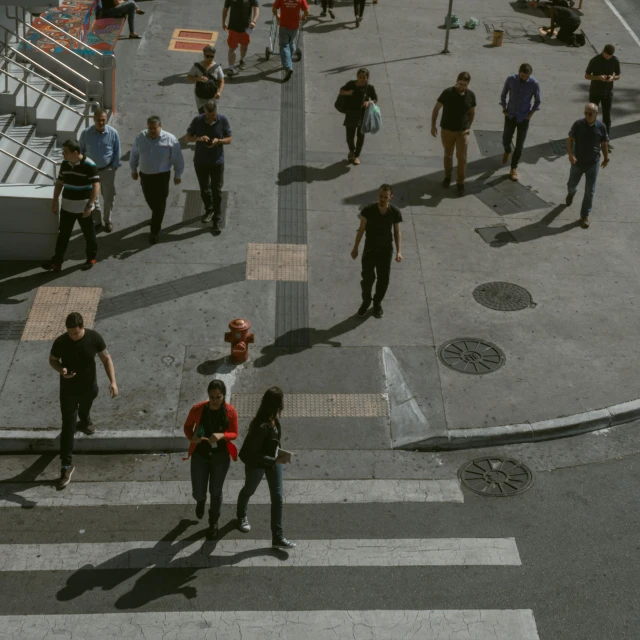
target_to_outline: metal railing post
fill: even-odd
[[[6,56],[6,54],[8,50],[8,33],[5,29],[4,34],[4,53]],[[8,76],[4,75],[4,93],[8,93]],[[5,59],[5,68],[7,67],[9,63]]]
[[[28,97],[27,88],[27,84],[28,74],[26,70],[23,73],[23,79],[25,83],[23,86],[23,94],[24,104],[23,108],[24,118],[23,125],[28,125],[27,103]]]

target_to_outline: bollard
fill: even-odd
[[[254,344],[254,334],[249,332],[251,325],[249,321],[237,318],[229,323],[229,327],[230,331],[225,333],[224,341],[231,343],[231,360],[235,363],[242,363],[247,361],[248,357],[248,344]]]

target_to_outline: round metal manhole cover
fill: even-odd
[[[517,285],[505,282],[488,282],[480,285],[474,289],[473,296],[476,301],[486,307],[494,310],[505,311],[516,311],[535,306],[530,293],[525,289]]]
[[[494,371],[502,366],[505,361],[505,356],[500,348],[487,341],[473,338],[457,338],[446,343],[439,349],[439,358],[446,366],[458,372],[472,374],[482,374]]]
[[[517,460],[494,457],[482,457],[467,463],[459,469],[458,474],[461,484],[473,492],[483,496],[502,497],[516,495],[529,489],[533,483],[533,474],[527,466]]]

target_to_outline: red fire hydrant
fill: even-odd
[[[254,334],[249,332],[251,325],[249,321],[242,319],[235,319],[229,323],[230,331],[225,333],[225,342],[231,343],[231,360],[236,363],[242,363],[247,361],[248,357],[248,344],[254,344]]]

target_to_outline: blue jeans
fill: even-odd
[[[118,6],[111,9],[103,10],[101,14],[102,18],[118,18],[123,17],[126,15],[128,19],[128,24],[130,33],[134,33],[135,31],[134,23],[137,6],[134,0],[127,0]]]
[[[526,136],[528,131],[530,120],[526,118],[521,122],[518,122],[516,117],[505,116],[505,122],[503,132],[503,137],[502,141],[505,152],[510,153],[512,149],[512,140],[515,132],[517,131],[516,142],[515,149],[511,161],[511,168],[516,170],[525,144]]]
[[[279,32],[279,42],[280,54],[283,67],[287,70],[292,69],[292,57],[295,52],[295,41],[298,30],[292,30],[280,27]]]
[[[588,218],[592,208],[593,198],[595,192],[596,182],[600,165],[599,160],[590,166],[576,164],[571,166],[569,179],[567,185],[568,193],[573,195],[577,192],[577,188],[582,176],[585,175],[586,182],[584,195],[581,208],[581,218]]]
[[[195,452],[191,457],[191,470],[192,492],[193,498],[198,502],[206,500],[208,487],[211,495],[211,502],[209,512],[210,520],[218,520],[223,500],[222,493],[224,483],[230,464],[230,455],[228,450],[221,450],[216,448],[208,460]]]
[[[250,498],[256,491],[264,475],[266,475],[270,493],[271,505],[271,530],[273,540],[280,540],[283,536],[283,464],[275,464],[274,467],[265,469],[249,465],[245,465],[245,483],[238,496],[237,507],[237,516],[239,520],[246,517],[248,505]]]

